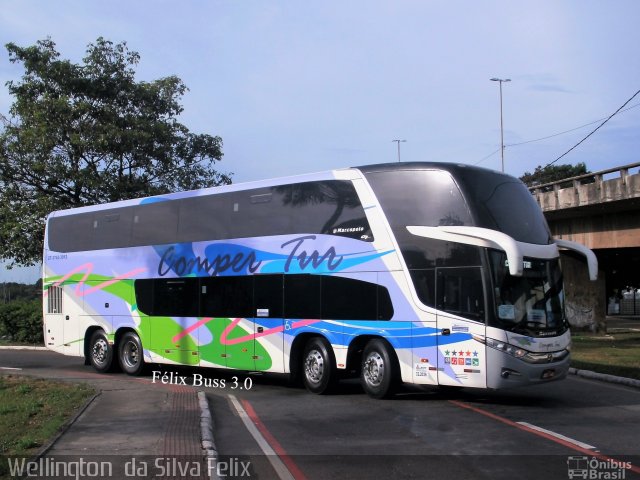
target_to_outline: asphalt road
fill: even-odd
[[[381,401],[367,398],[356,381],[343,382],[336,394],[324,396],[311,395],[302,389],[289,386],[283,377],[212,370],[189,370],[163,366],[155,370],[178,372],[191,379],[198,373],[212,385],[197,388],[206,392],[214,418],[216,442],[220,457],[236,474],[247,473],[253,478],[424,478],[464,480],[471,479],[565,479],[574,474],[576,478],[640,478],[640,390],[575,377],[542,386],[503,392],[406,388],[393,399]],[[82,364],[82,360],[45,351],[0,351],[0,368],[20,368],[19,373],[62,379],[86,380],[100,387],[107,380]],[[123,374],[106,376],[110,385],[127,380]]]

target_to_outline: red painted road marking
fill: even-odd
[[[247,414],[251,420],[285,465],[293,477],[297,480],[306,480],[306,477],[293,460],[266,427],[260,419],[255,411],[249,401],[243,399],[241,402]]]
[[[594,451],[581,447],[570,442],[538,430],[529,427],[492,413],[457,400],[449,400],[449,402],[459,407],[470,410],[505,424],[554,442],[581,453],[585,455],[594,457],[605,461],[614,462],[618,464],[623,464],[624,462]],[[628,469],[636,473],[640,473],[640,467],[633,465]]]

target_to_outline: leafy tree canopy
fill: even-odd
[[[14,100],[9,112],[10,118],[0,117],[0,257],[21,265],[32,265],[41,259],[45,216],[54,210],[231,183],[231,176],[212,169],[214,163],[222,159],[222,139],[217,136],[193,133],[177,120],[183,109],[179,101],[188,89],[179,77],[170,76],[149,82],[135,80],[135,72],[140,56],[124,43],[117,44],[99,37],[96,42],[88,45],[83,62],[78,64],[62,59],[52,39],[38,41],[35,45],[23,48],[11,43],[6,45],[10,62],[23,64],[25,72],[20,81],[9,81],[6,85]]]
[[[582,162],[575,165],[566,164],[560,165],[537,166],[533,173],[527,172],[519,179],[530,187],[565,179],[585,174],[590,173],[587,169],[586,164]]]

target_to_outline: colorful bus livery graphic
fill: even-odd
[[[332,238],[319,240],[317,235],[303,235],[291,239],[286,236],[275,252],[256,250],[242,244],[233,244],[225,242],[215,242],[205,247],[203,256],[195,255],[192,244],[174,245],[154,248],[160,257],[157,269],[158,276],[163,277],[172,274],[180,277],[194,275],[200,276],[245,275],[260,273],[280,272],[289,273],[302,272],[311,273],[338,272],[348,267],[353,267],[384,255],[371,250],[360,252],[338,254]],[[343,240],[343,246],[358,249],[362,248],[360,244],[351,245]]]
[[[596,268],[592,253],[579,245],[553,240],[538,207],[520,181],[496,172],[458,165],[417,163],[371,166],[250,184],[229,186],[52,213],[47,222],[44,257],[45,333],[48,347],[65,354],[85,356],[98,371],[107,371],[117,364],[128,374],[139,374],[146,363],[170,363],[209,367],[280,372],[300,375],[310,392],[327,392],[342,375],[359,374],[364,390],[375,398],[391,395],[399,382],[497,388],[542,382],[565,377],[569,360],[569,331],[564,317],[562,280],[558,259],[558,245],[586,254],[592,273]]]

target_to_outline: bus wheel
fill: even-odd
[[[138,335],[133,332],[126,332],[120,340],[119,342],[118,355],[119,364],[124,372],[130,375],[139,375],[144,371],[143,349]]]
[[[370,396],[378,399],[387,398],[392,395],[396,390],[399,378],[399,369],[395,357],[389,352],[389,348],[384,340],[374,339],[368,342],[363,352],[361,374],[361,384],[366,393]]]
[[[101,330],[97,330],[93,334],[90,341],[89,354],[89,359],[92,366],[99,372],[104,373],[111,370],[113,363],[113,347],[109,342],[105,332]]]
[[[329,392],[335,384],[336,380],[336,375],[335,363],[330,346],[326,340],[317,337],[310,340],[305,347],[303,358],[302,372],[304,385],[310,392],[318,394],[324,394]]]

